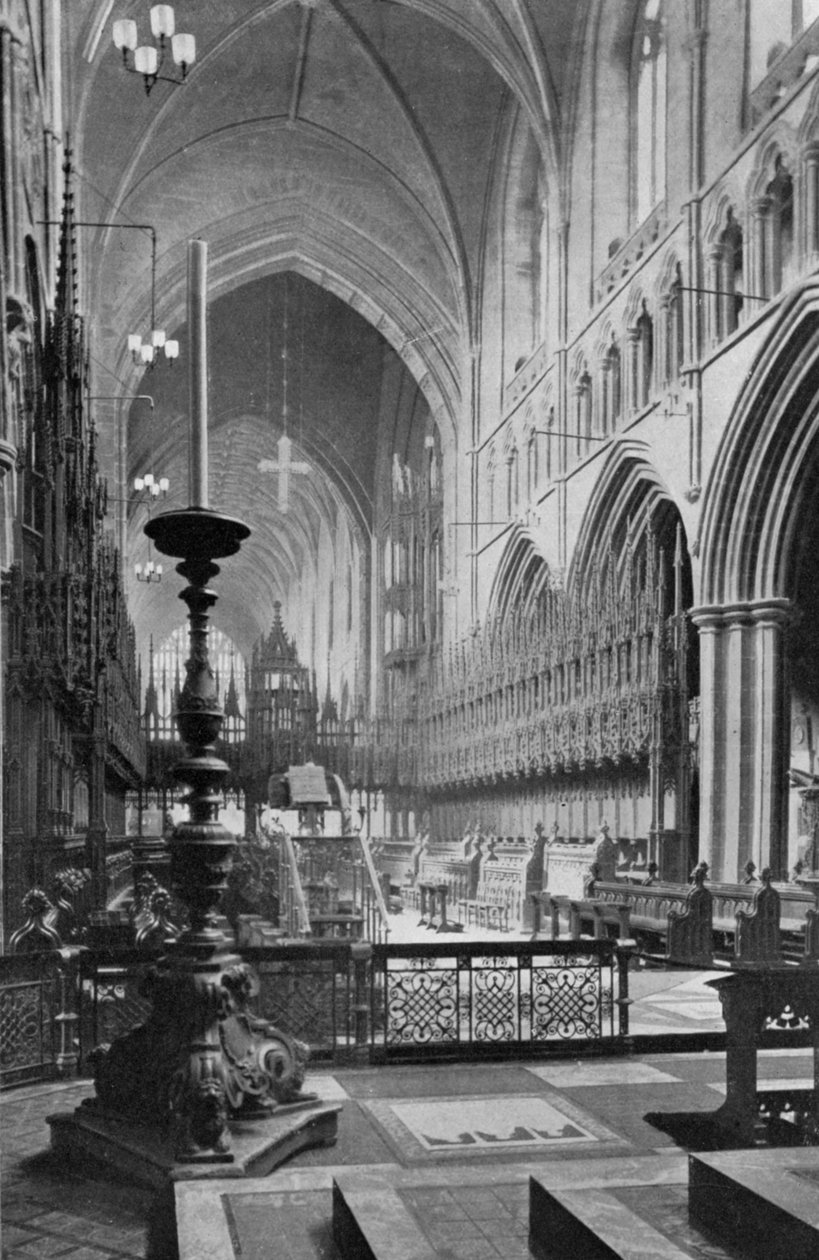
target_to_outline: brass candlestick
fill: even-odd
[[[144,530],[162,554],[182,558],[176,569],[189,583],[180,595],[189,608],[190,654],[175,719],[188,750],[176,768],[176,777],[191,788],[187,801],[191,818],[176,828],[170,843],[172,880],[177,894],[189,909],[190,925],[150,976],[146,988],[154,1010],[143,1025],[94,1053],[97,1098],[91,1108],[159,1128],[171,1139],[174,1159],[183,1163],[232,1162],[228,1122],[231,1114],[246,1119],[269,1117],[280,1103],[307,1102],[315,1098],[301,1093],[307,1048],[251,1014],[247,1005],[254,988],[254,975],[231,949],[215,917],[230,868],[236,840],[218,820],[221,785],[229,768],[214,752],[223,719],[207,649],[208,614],[217,597],[207,583],[220,571],[214,561],[235,553],[250,531],[242,522],[207,508],[195,507],[154,517]]]

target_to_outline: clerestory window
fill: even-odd
[[[749,0],[749,82],[752,89],[770,74],[779,59],[819,16],[819,0]]]
[[[632,76],[633,160],[633,201],[636,221],[641,223],[664,198],[666,169],[666,83],[667,57],[664,24],[664,0],[645,0],[639,11],[633,48]]]

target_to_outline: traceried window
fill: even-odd
[[[147,691],[153,688],[153,699],[149,710],[147,692],[143,700],[146,735],[150,738],[180,740],[173,716],[186,676],[186,662],[190,653],[189,628],[184,625],[179,627],[164,640],[156,651],[151,647],[146,680]],[[246,667],[244,658],[231,639],[216,627],[211,626],[208,632],[208,650],[219,696],[226,713],[220,738],[228,742],[236,742],[245,736]]]
[[[665,302],[665,330],[664,347],[665,351],[663,373],[666,383],[674,382],[679,375],[684,355],[684,333],[681,270],[677,263],[672,281],[667,292]]]
[[[519,455],[517,445],[513,444],[509,449],[506,456],[507,476],[507,494],[506,499],[507,517],[511,517],[518,507],[519,501]]]
[[[750,0],[749,81],[752,89],[765,78],[778,60],[811,24],[819,18],[819,0]]]
[[[776,164],[776,174],[766,190],[769,201],[768,215],[771,225],[769,263],[767,281],[770,294],[774,294],[787,285],[794,277],[795,250],[794,221],[794,198],[793,179],[779,157]]]
[[[548,232],[546,182],[538,143],[533,131],[522,116],[512,139],[509,157],[510,176],[505,211],[505,281],[506,297],[505,312],[510,374],[517,373],[544,339],[548,282]]]
[[[497,465],[497,458],[495,448],[491,447],[488,454],[487,461],[487,484],[488,514],[486,518],[488,522],[494,523],[495,519],[496,507],[495,488]]]
[[[592,432],[593,402],[593,392],[592,377],[583,361],[578,370],[574,385],[575,405],[574,410],[575,440],[575,454],[579,459],[589,449]]]
[[[537,435],[533,429],[528,434],[526,445],[527,459],[527,500],[533,500],[537,492],[539,477],[539,455],[537,441]]]
[[[558,464],[556,441],[552,433],[554,427],[555,413],[554,406],[550,405],[546,408],[545,415],[545,475],[547,482],[551,482]]]
[[[653,377],[654,332],[652,319],[643,301],[640,314],[636,322],[629,330],[629,400],[631,409],[636,411],[645,407],[650,399]]]
[[[622,403],[621,360],[619,345],[613,340],[603,354],[601,365],[601,406],[600,425],[602,434],[606,435],[615,429],[621,417]]]
[[[719,238],[718,268],[714,281],[717,314],[716,329],[718,338],[728,335],[736,329],[743,313],[744,271],[744,248],[742,227],[735,217],[730,207],[727,212],[726,225]]]
[[[633,129],[633,198],[636,221],[641,223],[665,196],[666,150],[666,79],[667,59],[664,26],[663,0],[646,0],[640,7],[635,33],[632,73],[633,90],[632,105]]]

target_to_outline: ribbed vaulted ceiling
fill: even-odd
[[[556,170],[558,108],[579,6],[571,0],[290,0],[178,0],[176,26],[197,36],[197,62],[184,88],[158,83],[147,97],[137,76],[125,75],[110,38],[113,19],[132,16],[147,35],[149,4],[116,0],[79,0],[70,6],[71,87],[78,124],[73,141],[80,218],[114,225],[151,224],[156,230],[156,283],[152,290],[150,235],[122,226],[81,230],[87,305],[91,313],[96,394],[121,397],[96,403],[105,470],[122,499],[127,479],[151,462],[171,479],[173,506],[185,499],[187,440],[185,272],[187,241],[196,236],[208,241],[212,505],[245,518],[254,535],[220,577],[220,625],[245,649],[271,623],[272,605],[298,573],[314,568],[321,522],[332,529],[342,517],[366,549],[379,482],[409,441],[408,424],[426,425],[431,411],[449,457],[459,446],[458,429],[469,388],[469,351],[478,335],[475,295],[480,278],[482,227],[501,120],[507,108],[522,107],[543,145],[547,170]],[[293,455],[311,469],[292,478],[290,511],[278,513],[273,478],[258,471],[259,459],[273,458],[281,424],[281,349],[285,300],[289,309]],[[133,586],[130,593],[140,646],[167,633],[181,618],[176,578],[152,588]],[[127,356],[125,336],[150,327],[153,291],[157,322],[182,343],[179,364],[142,374]],[[123,508],[123,540],[131,561],[144,555],[144,511]]]

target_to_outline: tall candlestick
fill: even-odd
[[[189,370],[190,446],[189,472],[190,484],[190,505],[194,507],[208,507],[208,425],[207,402],[207,343],[206,328],[207,306],[206,286],[207,264],[207,243],[201,240],[189,240],[188,245],[188,282]]]

